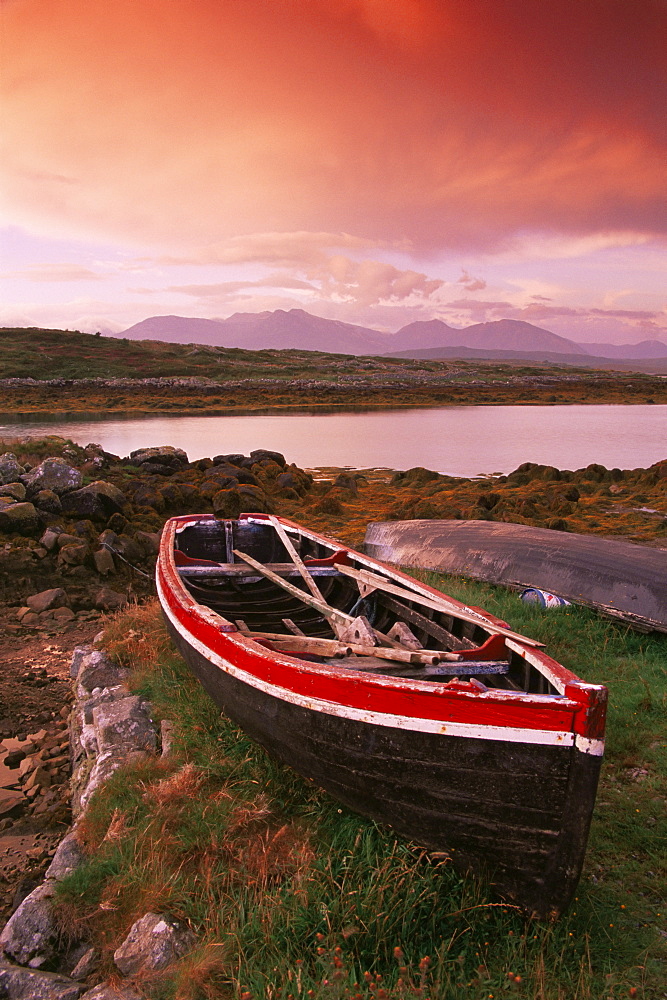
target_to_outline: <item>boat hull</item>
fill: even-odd
[[[606,692],[602,687],[585,684],[537,649],[523,649],[522,655],[558,682],[560,693],[491,689],[472,680],[441,684],[364,674],[350,669],[310,663],[249,641],[234,622],[196,601],[181,580],[172,555],[177,531],[184,529],[176,522],[166,528],[157,569],[158,592],[169,631],[181,655],[217,705],[255,741],[354,811],[393,828],[419,846],[448,855],[459,870],[475,872],[491,883],[500,896],[538,918],[556,918],[572,898],[581,872],[602,758]],[[358,562],[368,558],[347,551]],[[508,639],[512,649],[522,645]]]
[[[379,725],[307,708],[244,683],[200,650],[185,632],[167,617],[169,632],[186,663],[216,704],[256,742],[355,811],[390,827],[423,847],[448,854],[458,870],[475,872],[493,885],[498,894],[538,918],[556,918],[568,904],[579,879],[602,758],[575,748],[431,733]]]

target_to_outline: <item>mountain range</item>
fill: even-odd
[[[113,336],[139,340],[158,340],[175,343],[193,343],[252,350],[269,349],[295,349],[357,355],[396,355],[404,357],[503,357],[551,360],[556,356],[571,363],[591,357],[634,360],[667,358],[667,344],[657,340],[647,340],[637,344],[618,345],[576,342],[524,321],[507,319],[456,329],[437,319],[412,322],[392,335],[365,327],[315,316],[301,309],[237,313],[226,319],[217,320],[171,316],[156,316],[148,318]]]

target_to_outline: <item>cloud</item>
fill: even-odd
[[[86,267],[74,264],[54,264],[32,265],[24,269],[2,274],[1,277],[5,278],[22,279],[37,282],[73,282],[93,280],[103,280],[104,276],[92,271]]]
[[[558,234],[569,241],[616,233],[637,240],[667,233],[664,51],[667,9],[662,0],[551,0],[546,4],[515,0],[313,0],[309,4],[165,0],[24,0],[2,7],[4,62],[2,185],[8,221],[40,231],[117,241],[195,259],[201,246],[225,245],[228,258],[253,251],[246,233],[346,233],[373,246],[407,244],[425,257],[442,249],[506,250],[527,233]],[[276,247],[275,267],[289,266],[285,245]]]
[[[169,286],[166,291],[189,295],[203,299],[211,299],[223,301],[235,295],[240,291],[259,288],[267,288],[300,290],[312,292],[316,290],[312,284],[286,274],[273,274],[256,280],[232,281],[204,284],[193,284]]]
[[[484,280],[476,278],[470,276],[468,272],[464,269],[461,276],[457,281],[457,283],[463,284],[467,291],[476,291],[485,289],[488,285]]]

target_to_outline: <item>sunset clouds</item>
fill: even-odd
[[[462,294],[473,296],[490,284],[484,261],[510,255],[531,241],[591,241],[586,255],[634,245],[638,261],[645,247],[660,246],[667,229],[665,53],[667,49],[667,6],[659,0],[312,0],[11,0],[2,7],[2,207],[6,224],[44,239],[73,239],[122,248],[126,260],[143,260],[150,279],[192,301],[188,288],[228,285],[225,295],[264,289],[295,293],[305,308],[348,304],[364,309],[401,304],[436,311]],[[69,268],[108,276],[85,260],[33,260],[33,282]]]

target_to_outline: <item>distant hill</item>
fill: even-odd
[[[575,342],[523,321],[506,319],[494,322],[478,324],[457,330],[438,320],[412,323],[398,331],[391,351],[402,351],[422,348],[463,346],[485,351],[507,350],[512,351],[546,351],[563,354],[586,355],[587,351]]]
[[[460,357],[500,359],[557,360],[574,363],[571,359],[592,357],[622,360],[659,360],[667,357],[667,345],[657,340],[648,340],[636,345],[581,344],[524,321],[507,319],[456,329],[438,319],[412,322],[393,335],[370,328],[315,316],[301,309],[236,313],[226,319],[208,319],[174,316],[153,316],[112,336],[134,340],[159,340],[167,343],[208,345],[249,350],[303,350],[356,355],[393,355],[399,357]],[[419,352],[434,350],[447,352],[427,355]]]
[[[636,344],[617,345],[604,343],[580,343],[581,347],[589,353],[604,357],[618,359],[650,359],[667,358],[667,345],[660,340],[645,340]]]
[[[318,317],[300,309],[293,309],[288,311],[280,310],[257,313],[237,313],[224,320],[211,320],[171,316],[151,317],[115,335],[132,339],[157,339],[174,343],[198,343],[250,350],[275,349],[291,349],[362,355],[384,353],[392,341],[392,336],[372,329]]]

